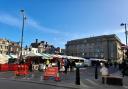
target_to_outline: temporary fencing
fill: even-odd
[[[44,72],[44,80],[48,80],[50,76],[51,77],[54,77],[55,81],[60,81],[60,77],[58,69],[58,67],[48,67]]]
[[[0,64],[0,71],[8,71],[9,67],[8,64]]]
[[[8,71],[14,71],[15,75],[25,75],[29,74],[29,68],[28,64],[0,64],[0,70],[1,72],[5,71],[3,72]]]
[[[11,71],[16,71],[18,69],[18,65],[20,64],[9,64],[8,67],[9,67],[8,70]]]
[[[19,66],[18,64],[16,71],[14,72],[16,76],[19,75],[24,75],[24,76],[29,74],[29,68],[27,64],[20,64]]]
[[[3,71],[16,71],[18,67],[18,64],[0,64],[0,69],[1,73]]]

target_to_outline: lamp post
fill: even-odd
[[[120,26],[124,26],[125,28],[125,32],[126,44],[126,48],[127,46],[127,32],[128,34],[127,29],[127,23],[121,23]],[[123,61],[124,59],[124,49],[123,51]]]
[[[125,26],[125,31],[126,43],[126,47],[127,45],[127,32],[128,34],[127,29],[127,24],[125,23],[121,23],[120,26]]]
[[[24,31],[24,22],[26,19],[25,15],[24,14],[24,10],[20,10],[20,13],[21,11],[23,21],[22,22],[22,27],[21,40],[21,52],[20,57],[20,61],[23,61],[22,53],[23,43],[23,39],[24,33],[23,35]]]
[[[126,52],[125,53],[128,59],[128,55],[127,42],[127,32],[128,34],[127,29],[127,23],[121,23],[121,26],[125,26],[125,31],[126,43]],[[123,57],[123,62],[122,65],[123,65],[122,68],[123,69],[122,72],[122,76],[124,77],[126,69],[126,61],[125,61]],[[124,58],[124,49],[123,51],[123,56]]]

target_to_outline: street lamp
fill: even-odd
[[[128,34],[127,30],[127,26],[126,25],[128,24],[124,23],[121,23],[120,26],[125,26],[125,31],[126,43],[126,47],[127,45],[127,32]]]
[[[23,17],[22,27],[21,40],[21,52],[20,57],[20,61],[23,61],[22,53],[23,43],[23,37],[24,33],[23,35],[24,31],[24,21],[26,20],[26,16],[24,14],[24,10],[20,10],[21,13]]]

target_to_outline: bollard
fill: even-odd
[[[79,69],[80,68],[76,67],[76,82],[75,80],[76,85],[80,85],[80,74]]]
[[[95,70],[95,79],[98,79],[98,74],[97,65],[96,63]]]
[[[43,76],[41,74],[40,79],[41,82],[43,80]]]
[[[32,72],[31,77],[32,80],[34,78],[34,74]]]

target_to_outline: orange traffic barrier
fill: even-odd
[[[24,64],[16,66],[18,67],[16,71],[14,72],[16,76],[17,75],[24,75],[24,76],[29,74],[29,72],[28,68],[29,70],[28,65]]]
[[[8,64],[9,68],[9,71],[16,71],[18,67],[18,64]]]
[[[58,67],[48,67],[44,72],[44,80],[48,80],[50,76],[51,77],[54,77],[55,81],[60,81],[60,77],[58,69]]]
[[[0,64],[0,71],[8,71],[9,67],[8,68],[8,64]]]

